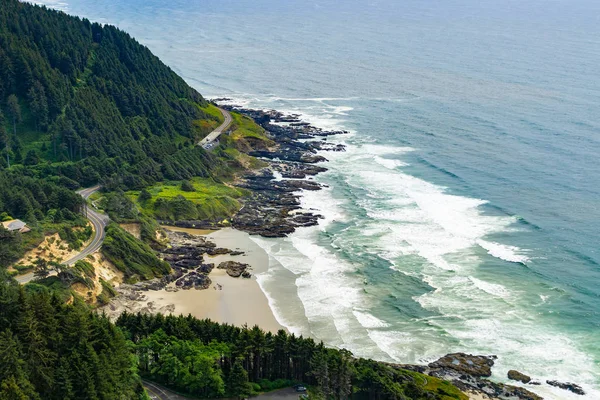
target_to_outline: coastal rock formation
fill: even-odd
[[[509,370],[507,375],[509,379],[522,382],[523,383],[529,383],[532,379],[528,376],[515,370]]]
[[[314,191],[323,188],[319,183],[306,178],[327,170],[314,164],[326,162],[326,158],[316,153],[321,150],[334,151],[345,151],[345,145],[326,142],[326,137],[347,133],[346,131],[324,131],[300,120],[298,115],[285,115],[276,111],[250,110],[232,106],[222,105],[224,109],[234,110],[251,118],[265,129],[269,137],[276,145],[271,148],[256,148],[247,153],[267,161],[270,166],[259,171],[248,172],[236,182],[236,186],[251,190],[253,193],[250,198],[244,200],[244,206],[232,219],[232,226],[237,229],[267,237],[284,237],[301,227],[316,225],[321,216],[315,213],[300,209],[300,192],[304,190]],[[280,174],[281,178],[274,176],[274,171]],[[323,140],[313,140],[319,137]]]
[[[487,375],[490,365],[496,357],[475,356],[459,353],[454,353],[443,357],[437,361],[427,365],[395,364],[387,364],[395,368],[414,371],[432,376],[449,381],[460,389],[466,393],[476,393],[484,395],[487,398],[506,398],[524,400],[543,400],[541,397],[523,388],[494,382],[481,378],[482,374]],[[473,362],[473,365],[479,364],[479,367],[472,366],[469,361]],[[465,364],[465,368],[460,368],[461,364]]]
[[[312,164],[308,164],[289,162],[278,162],[274,161],[270,163],[271,169],[280,173],[282,178],[295,179],[304,179],[308,176],[313,176],[319,173],[327,171],[327,168],[326,168]]]
[[[307,190],[319,190],[320,186],[316,182],[304,180],[282,180],[276,181],[271,170],[262,170],[255,173],[246,175],[237,185],[247,189],[251,189],[253,193],[250,198],[244,201],[244,206],[232,219],[232,224],[235,228],[253,234],[258,234],[265,237],[283,237],[295,231],[296,227],[316,225],[320,216],[311,212],[300,211],[300,194],[295,193],[302,189]]]
[[[198,272],[207,274],[211,272],[214,267],[214,264],[212,263],[208,264],[203,264],[195,270]]]
[[[430,368],[440,369],[450,369],[458,372],[476,377],[487,377],[491,376],[491,368],[494,364],[495,356],[478,356],[462,353],[453,353],[445,356],[432,363],[428,364]]]
[[[560,382],[553,380],[547,380],[546,383],[552,386],[567,390],[579,395],[585,395],[585,391],[578,385],[573,383],[567,382]]]
[[[467,384],[464,380],[456,380],[451,380],[451,382],[460,389],[466,392],[471,391],[482,393],[492,398],[528,400],[543,400],[543,398],[532,392],[531,392],[524,388],[492,382],[484,379],[477,379]]]
[[[185,290],[193,288],[198,289],[208,289],[212,282],[207,274],[193,271],[187,274],[176,281],[176,286]]]
[[[229,249],[218,247],[204,237],[183,232],[178,232],[166,231],[171,245],[169,248],[162,250],[161,254],[162,258],[170,264],[173,269],[191,269],[202,265],[204,253],[212,256],[225,254],[240,255],[244,252],[235,252]]]
[[[247,272],[246,270],[251,267],[247,264],[241,263],[233,261],[227,261],[219,264],[218,269],[225,269],[228,275],[236,278]]]

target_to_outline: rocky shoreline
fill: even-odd
[[[264,161],[269,165],[259,170],[246,172],[237,179],[234,185],[251,191],[251,195],[243,201],[243,208],[232,217],[231,226],[244,232],[265,237],[284,237],[293,232],[298,228],[316,225],[322,216],[309,210],[303,210],[300,205],[301,190],[321,190],[322,185],[314,181],[312,177],[328,169],[318,164],[328,160],[324,157],[316,153],[320,151],[346,151],[342,144],[334,144],[326,141],[327,137],[348,133],[344,131],[324,131],[300,120],[298,115],[285,115],[277,111],[251,110],[229,105],[219,105],[225,109],[235,111],[251,118],[265,130],[268,136],[276,145],[271,147],[252,150],[248,154]],[[158,221],[162,224],[186,228],[217,229],[221,227],[217,221]],[[216,98],[216,102],[230,100]]]
[[[159,253],[161,258],[171,266],[172,274],[146,281],[141,281],[134,284],[122,284],[117,291],[128,290],[138,291],[159,290],[164,289],[170,291],[195,289],[202,290],[211,287],[212,282],[208,275],[215,267],[215,263],[208,263],[204,261],[205,255],[212,256],[229,254],[233,256],[245,254],[244,252],[220,247],[201,236],[182,232],[167,231],[167,236],[169,240],[170,246]],[[232,261],[228,261],[218,264],[217,269],[225,269],[229,276],[236,277],[250,278],[251,265]],[[174,282],[174,287],[169,285]]]
[[[426,365],[394,364],[388,364],[394,367],[412,370],[452,382],[457,387],[463,391],[484,394],[490,398],[532,400],[540,400],[544,398],[522,387],[495,382],[485,379],[492,375],[491,369],[496,361],[496,356],[486,356],[461,353],[448,354],[433,362]],[[585,395],[585,391],[577,384],[547,380],[546,384],[580,395]],[[533,380],[528,376],[517,371],[511,369],[507,375],[509,379],[534,386],[540,386],[541,382]]]
[[[344,145],[326,142],[326,137],[348,133],[344,131],[324,131],[301,121],[298,115],[285,115],[277,111],[250,110],[238,107],[220,105],[226,109],[236,111],[251,118],[262,127],[276,144],[275,148],[250,151],[250,155],[261,159],[269,164],[267,168],[247,173],[239,179],[236,185],[251,190],[253,194],[244,203],[244,207],[232,218],[232,227],[253,234],[258,234],[265,237],[283,237],[295,231],[296,228],[317,225],[321,215],[300,208],[299,190],[319,190],[323,187],[311,178],[328,169],[316,164],[326,162],[326,158],[316,153],[323,150],[334,151],[345,151]],[[276,172],[282,178],[276,178]]]
[[[248,116],[265,129],[269,136],[277,145],[272,149],[253,150],[249,154],[269,163],[269,167],[247,173],[238,180],[236,186],[252,190],[253,195],[244,202],[244,207],[232,218],[232,226],[237,229],[266,237],[284,237],[293,232],[299,227],[316,225],[322,216],[317,213],[301,209],[299,199],[301,195],[300,190],[319,190],[323,187],[311,178],[328,169],[319,164],[329,161],[318,151],[345,151],[344,145],[327,142],[327,137],[349,133],[345,131],[324,131],[300,120],[299,115],[286,115],[274,110],[267,111],[247,109],[241,107],[219,104],[220,107]],[[462,353],[449,354],[426,366],[406,365],[400,367],[414,370],[450,381],[462,390],[479,393],[492,398],[504,398],[528,400],[539,400],[543,398],[522,387],[493,382],[484,378],[491,377],[491,368],[494,364],[495,356],[475,356]],[[582,388],[576,384],[548,380],[547,384],[581,395],[585,394]],[[534,386],[542,384],[515,370],[510,370],[507,377],[517,382]],[[232,99],[215,99],[216,102],[230,102]]]
[[[300,227],[316,225],[322,216],[309,210],[303,210],[300,204],[301,190],[321,190],[323,186],[311,177],[328,170],[317,163],[327,162],[326,158],[316,153],[320,151],[345,151],[345,146],[326,142],[327,137],[348,133],[344,131],[324,131],[301,121],[297,115],[288,116],[276,111],[251,110],[233,106],[220,105],[220,107],[246,115],[263,127],[276,145],[272,149],[252,150],[249,154],[268,163],[268,167],[246,173],[235,182],[235,186],[251,190],[252,194],[243,201],[243,208],[231,219],[231,226],[238,230],[265,237],[285,237]],[[222,248],[200,236],[179,232],[167,231],[171,247],[162,251],[161,257],[171,265],[173,273],[162,278],[118,287],[119,297],[132,302],[144,301],[143,291],[164,289],[170,291],[210,288],[212,283],[209,275],[216,265],[212,263],[205,263],[204,257],[226,254],[239,255],[244,252]],[[411,370],[449,381],[466,393],[476,393],[486,398],[503,399],[540,400],[540,396],[522,387],[488,381],[496,356],[473,355],[462,353],[451,353],[427,365],[388,364],[393,367]],[[232,278],[251,278],[250,265],[228,260],[215,268],[224,270]],[[179,221],[171,224],[184,228],[215,229],[221,228],[218,223],[211,221]],[[515,370],[510,370],[507,378],[521,383],[534,386],[542,384]],[[576,384],[548,380],[547,384],[581,395],[586,393]],[[151,302],[141,312],[172,312],[172,309],[156,309]],[[229,101],[229,99],[217,99],[216,101]]]

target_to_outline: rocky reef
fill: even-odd
[[[268,163],[268,167],[255,171],[248,171],[236,181],[236,186],[251,190],[252,194],[244,202],[244,206],[232,219],[232,226],[240,230],[266,237],[284,237],[299,228],[318,224],[320,215],[309,210],[301,209],[299,199],[303,190],[311,191],[319,190],[323,187],[311,178],[315,175],[327,171],[325,167],[315,164],[327,162],[327,158],[317,153],[321,151],[345,151],[345,145],[326,142],[328,136],[343,134],[347,131],[325,131],[301,121],[297,115],[285,115],[277,111],[252,110],[231,106],[221,105],[221,107],[241,113],[251,118],[265,130],[268,136],[276,145],[271,148],[262,148],[253,150],[248,153]]]
[[[549,385],[556,387],[573,392],[574,393],[580,395],[585,395],[585,391],[578,385],[573,383],[567,382],[559,382],[555,380],[548,380],[545,382]]]
[[[475,356],[463,353],[453,353],[445,356],[432,363],[429,364],[429,367],[436,370],[443,370],[448,369],[463,374],[467,374],[476,377],[487,377],[491,376],[491,368],[494,364],[495,356]]]
[[[526,400],[542,400],[542,397],[535,394],[524,388],[490,381],[484,378],[491,377],[491,368],[496,360],[496,356],[492,356],[474,355],[462,353],[452,353],[444,356],[426,366],[419,366],[402,364],[393,366],[400,368],[412,370],[452,382],[457,387],[466,392],[473,392],[483,394],[492,398],[502,398]]]
[[[202,290],[210,287],[212,282],[209,275],[215,266],[211,263],[204,263],[204,254],[212,256],[226,254],[241,255],[245,252],[216,247],[216,244],[198,235],[194,235],[183,232],[166,231],[170,243],[170,247],[163,249],[160,254],[161,258],[169,263],[172,269],[171,274],[150,280],[138,282],[134,284],[122,284],[117,291],[142,291],[168,289],[166,290],[193,289]],[[220,269],[224,263],[228,274],[235,277],[250,277],[250,265],[229,261],[219,264]],[[175,281],[174,287],[168,286]]]

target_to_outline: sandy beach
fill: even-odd
[[[171,227],[164,227],[171,230],[203,235],[221,247],[242,251],[246,253],[238,256],[222,255],[212,257],[205,254],[205,261],[217,265],[222,262],[231,260],[249,264],[253,275],[252,279],[233,278],[226,274],[225,270],[214,269],[209,275],[212,281],[211,288],[204,290],[180,290],[176,291],[166,290],[144,292],[145,298],[139,306],[144,307],[151,302],[151,309],[164,311],[165,310],[173,314],[190,314],[201,319],[208,318],[217,322],[251,326],[258,325],[263,329],[273,332],[283,328],[276,320],[269,306],[267,299],[258,284],[254,275],[268,270],[268,255],[250,239],[247,233],[228,228],[215,231],[200,230]],[[217,285],[222,285],[220,290]]]

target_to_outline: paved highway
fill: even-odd
[[[104,229],[108,222],[108,217],[94,210],[86,204],[85,209],[87,219],[92,223],[94,230],[94,236],[91,242],[79,253],[61,264],[71,265],[80,260],[84,259],[89,255],[97,251],[101,246],[105,237],[105,229]],[[95,192],[100,189],[100,185],[85,189],[76,192],[86,199]],[[31,272],[26,274],[14,277],[19,283],[24,284],[29,282],[34,279],[34,274]],[[51,275],[55,274],[54,270]]]
[[[143,379],[143,385],[149,396],[153,400],[189,400],[190,398],[181,396],[163,387]],[[299,400],[302,393],[298,393],[292,388],[287,388],[278,390],[268,393],[261,394],[254,398],[258,400]]]
[[[149,381],[143,380],[143,385],[147,392],[150,398],[154,400],[188,400],[190,399],[176,394],[172,392]]]
[[[71,265],[97,251],[101,246],[105,237],[105,227],[108,223],[108,217],[97,212],[86,204],[85,209],[87,219],[91,222],[94,228],[94,237],[88,246],[79,253],[70,259],[63,262],[66,265]],[[226,110],[218,108],[224,117],[224,122],[197,144],[206,149],[210,149],[221,134],[226,129],[231,125],[232,121],[231,114]],[[34,275],[31,271],[30,273],[14,277],[19,283],[24,284],[29,282],[34,279]],[[100,189],[100,185],[94,187],[81,190],[77,192],[85,199],[95,192]],[[52,276],[56,272],[51,272]]]
[[[219,108],[220,111],[224,117],[224,122],[218,127],[208,135],[197,144],[201,146],[205,149],[210,149],[216,140],[220,135],[226,129],[230,126],[232,122],[232,118],[230,113],[226,110]]]

